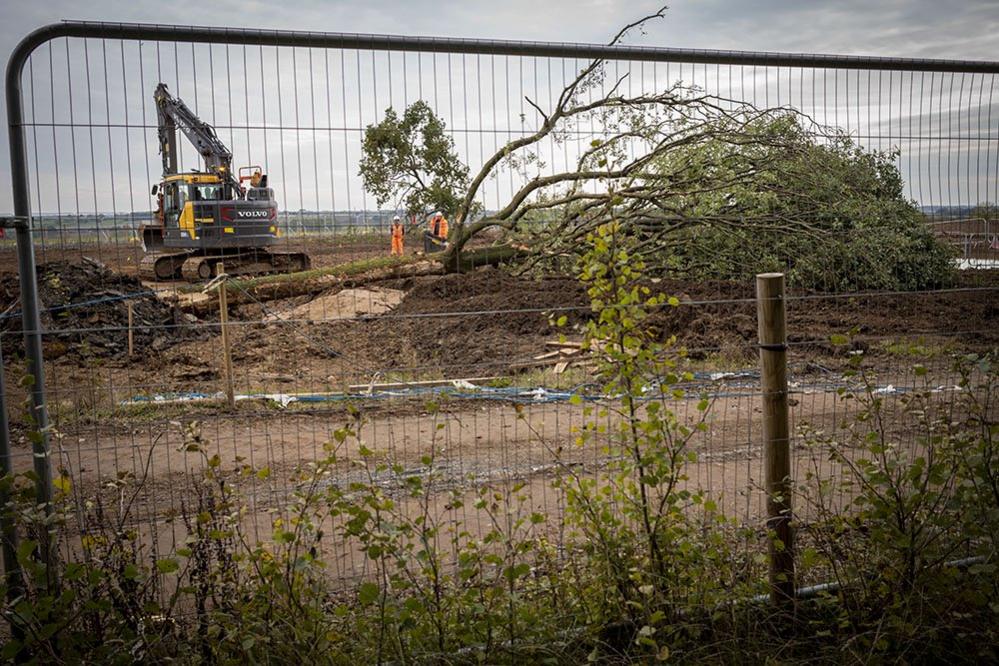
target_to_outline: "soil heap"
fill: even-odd
[[[78,262],[59,261],[38,265],[37,270],[42,327],[46,332],[44,339],[46,356],[53,358],[67,354],[108,358],[127,356],[128,303],[132,304],[135,348],[138,356],[145,350],[161,351],[175,341],[208,337],[210,332],[194,327],[188,316],[159,298],[136,278],[119,273],[92,259],[84,258]],[[21,326],[19,279],[15,274],[3,274],[0,279],[0,330],[19,333]],[[10,351],[20,352],[20,341]]]

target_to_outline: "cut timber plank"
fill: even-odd
[[[570,363],[570,361],[561,361],[555,365],[554,372],[556,374],[562,374],[566,370]]]
[[[581,348],[582,344],[581,342],[550,340],[552,341],[546,341],[546,346],[568,348],[574,348],[578,349]]]
[[[563,354],[563,349],[557,349],[557,350],[544,353],[537,355],[532,358],[535,360],[542,360],[557,357]]]
[[[444,386],[457,382],[466,382],[471,383],[492,381],[504,378],[500,376],[488,376],[484,377],[453,378],[447,379],[412,381],[389,382],[377,383],[348,385],[348,390],[353,391],[375,389],[373,390],[384,389],[413,387]]]
[[[516,362],[509,365],[509,370],[519,370],[542,367],[553,366],[563,361],[561,358],[548,358],[543,360],[531,361],[526,361]]]

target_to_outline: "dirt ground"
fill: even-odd
[[[336,429],[362,415],[361,439],[381,457],[425,473],[424,456],[433,454],[443,513],[447,497],[497,483],[526,482],[531,506],[557,515],[561,501],[550,481],[565,466],[595,475],[607,462],[599,443],[575,448],[576,429],[583,420],[583,407],[542,399],[515,404],[504,397],[449,398],[418,392],[362,396],[380,383],[513,376],[505,381],[587,383],[587,370],[541,376],[543,369],[511,370],[551,350],[546,344],[561,334],[576,340],[590,309],[584,288],[572,278],[519,278],[499,269],[482,269],[466,275],[390,280],[366,289],[242,305],[231,309],[231,333],[236,393],[301,394],[349,392],[352,400],[327,399],[281,407],[276,400],[239,402],[233,411],[216,402],[155,402],[154,397],[211,397],[224,389],[224,364],[217,320],[191,318],[149,294],[134,302],[136,355],[127,355],[127,307],[115,294],[150,288],[133,277],[136,253],[38,252],[46,320],[46,366],[56,465],[73,478],[78,501],[115,498],[122,478],[144,479],[136,517],[161,539],[175,540],[181,527],[172,518],[189,507],[204,461],[184,450],[184,431],[194,420],[227,470],[244,465],[270,470],[267,478],[247,480],[253,529],[263,529],[294,488],[296,469],[322,456]],[[795,423],[831,427],[848,412],[837,393],[847,349],[830,344],[831,334],[854,333],[850,349],[864,349],[885,390],[903,390],[915,381],[911,368],[916,362],[931,366],[934,385],[950,387],[958,380],[948,372],[947,351],[995,349],[999,342],[999,301],[981,285],[999,286],[997,271],[965,276],[974,288],[946,293],[857,295],[792,294],[787,305]],[[754,368],[757,362],[754,290],[751,284],[663,281],[649,285],[682,301],[652,314],[650,321],[661,340],[674,336],[687,355],[686,368],[705,372]],[[693,442],[699,460],[690,470],[690,483],[719,493],[724,510],[751,520],[762,508],[759,396],[752,380],[700,380],[690,392],[712,396],[708,431]],[[1,329],[17,469],[30,467],[31,457],[23,422],[19,320],[8,316]],[[318,266],[384,254],[383,248],[366,240],[307,245]],[[0,312],[17,313],[17,281],[10,255],[0,253]],[[674,406],[684,419],[695,418],[694,399],[682,398]],[[336,475],[345,483],[357,469],[344,463]],[[569,325],[560,329],[551,322],[563,314]],[[356,457],[356,445],[340,454]],[[427,408],[432,397],[440,412]]]
[[[528,279],[514,277],[496,268],[465,274],[381,283],[376,290],[332,291],[315,299],[304,297],[238,306],[231,312],[232,355],[237,393],[339,391],[348,386],[393,381],[506,376],[513,364],[527,362],[548,351],[545,343],[564,333],[573,340],[589,310],[585,293],[577,281],[565,278]],[[214,393],[223,389],[223,356],[217,320],[194,320],[161,304],[153,317],[137,317],[135,356],[127,357],[126,303],[112,299],[109,303],[72,309],[70,317],[49,317],[46,341],[49,387],[64,400],[66,413],[84,414],[102,403],[105,410],[132,396],[185,392]],[[830,335],[856,332],[855,346],[893,363],[909,352],[936,355],[951,347],[981,351],[999,343],[999,305],[990,292],[973,290],[943,293],[839,297],[808,296],[788,302],[788,328],[792,363],[833,368],[843,364],[845,350],[830,344]],[[664,308],[649,319],[663,339],[673,335],[690,358],[710,366],[755,367],[756,320],[750,285],[663,282],[655,286],[682,299],[681,306]],[[4,352],[10,366],[21,352],[17,334],[4,335]],[[16,308],[16,289],[0,290],[0,309]],[[570,322],[566,328],[555,327],[551,320],[564,313]],[[9,320],[7,330],[16,329],[18,320]],[[385,302],[384,294],[392,294],[393,307]],[[0,285],[13,285],[9,274]]]
[[[75,262],[87,257],[102,263],[125,275],[136,275],[144,252],[139,242],[120,239],[103,242],[79,242],[69,234],[64,239],[52,239],[36,245],[36,263],[43,264],[60,261]],[[348,235],[285,238],[274,248],[284,251],[303,251],[310,255],[313,267],[323,267],[356,260],[387,255],[389,249],[388,238],[383,241],[374,234],[354,237]],[[17,273],[17,258],[13,246],[0,247],[0,273]],[[411,252],[417,248],[406,248]]]
[[[470,402],[446,405],[439,414],[420,411],[393,413],[391,406],[362,411],[356,418],[342,410],[216,414],[198,422],[204,453],[187,451],[186,424],[172,419],[98,421],[55,440],[58,467],[74,479],[73,494],[81,506],[100,499],[112,514],[126,501],[130,502],[130,523],[151,537],[163,553],[183,542],[184,528],[178,517],[193,512],[207,457],[218,455],[221,469],[232,476],[247,504],[243,527],[255,538],[268,536],[271,521],[282,513],[300,484],[302,469],[334,452],[338,460],[326,482],[345,489],[353,483],[373,483],[396,502],[396,512],[414,516],[426,509],[422,499],[409,496],[405,479],[416,474],[432,486],[430,510],[442,524],[460,525],[471,534],[482,534],[490,528],[487,518],[471,507],[483,487],[507,492],[516,487],[526,501],[517,504],[517,512],[545,514],[551,541],[560,544],[559,522],[566,500],[554,481],[573,477],[590,478],[602,474],[613,461],[604,435],[580,444],[575,442],[579,428],[590,419],[581,407],[566,403],[526,405],[518,411],[507,405],[486,405]],[[757,394],[721,383],[711,387],[715,396],[705,418],[707,431],[693,435],[688,446],[697,458],[686,466],[685,489],[707,491],[723,512],[748,524],[761,524],[764,509],[761,418]],[[858,410],[856,403],[846,403],[831,388],[800,393],[791,411],[795,426],[833,431],[843,417]],[[830,461],[828,447],[810,448],[800,439],[794,449],[794,478],[804,481],[810,472],[827,478],[842,471]],[[341,578],[364,576],[365,559],[355,552],[356,545],[333,540],[327,543]],[[693,426],[702,417],[696,406],[698,395],[669,403],[681,422]],[[358,464],[361,442],[374,450],[373,462],[393,466],[400,471],[379,470],[371,479]],[[328,449],[336,429],[357,423],[357,437]],[[889,421],[886,427],[904,443],[915,442],[904,421]],[[609,432],[618,419],[611,415],[599,419]],[[244,466],[267,472],[266,476],[238,473]],[[798,516],[807,521],[811,509],[803,505]],[[847,501],[843,494],[826,499],[833,503]],[[899,385],[904,377],[884,378]],[[16,462],[26,464],[26,454]]]

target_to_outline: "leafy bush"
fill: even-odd
[[[609,461],[605,470],[589,476],[567,467],[558,484],[566,493],[568,508],[566,519],[581,542],[587,568],[585,595],[591,599],[589,625],[601,628],[591,658],[605,657],[616,653],[644,658],[667,657],[691,626],[680,620],[685,608],[716,606],[735,591],[749,591],[741,585],[731,538],[734,530],[702,489],[688,487],[685,465],[695,461],[694,434],[705,431],[710,400],[703,398],[697,403],[698,419],[683,421],[669,408],[669,403],[686,395],[677,385],[694,377],[677,369],[680,354],[655,340],[645,321],[651,309],[679,306],[679,300],[651,292],[643,283],[644,264],[630,255],[620,225],[613,222],[600,227],[587,238],[587,250],[581,259],[581,278],[592,301],[593,317],[585,327],[584,346],[597,352],[601,394],[620,396],[616,406],[584,408],[588,423],[577,433],[577,446],[607,440],[603,450]],[[612,636],[604,634],[608,627],[616,628]]]
[[[994,603],[999,591],[996,540],[999,533],[999,458],[995,440],[999,427],[994,420],[999,373],[990,359],[971,356],[956,359],[955,370],[962,379],[952,399],[941,399],[941,388],[929,382],[924,366],[915,366],[917,385],[913,391],[891,398],[876,386],[876,376],[863,369],[859,354],[845,378],[857,381],[855,390],[840,390],[846,410],[854,412],[831,433],[805,428],[806,442],[816,450],[812,471],[800,494],[816,517],[807,530],[811,545],[803,555],[805,561],[827,572],[838,584],[835,622],[828,627],[850,637],[848,649],[857,660],[877,655],[893,660],[910,653],[928,661],[993,660],[999,656],[999,604]],[[833,472],[820,472],[824,451],[832,451]],[[886,406],[889,399],[897,400],[902,409],[892,413]],[[901,438],[912,432],[911,441]]]

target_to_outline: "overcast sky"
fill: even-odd
[[[494,1],[468,0],[296,0],[292,2],[215,0],[211,2],[144,0],[36,1],[2,0],[3,20],[0,24],[0,50],[9,53],[20,37],[35,27],[63,19],[80,19],[317,30],[330,31],[601,42],[621,24],[662,4],[645,0],[515,0]],[[674,0],[665,19],[635,41],[651,45],[709,48],[824,52],[897,56],[985,59],[999,59],[999,4],[994,0],[828,0]]]
[[[0,51],[10,52],[20,38],[33,28],[62,19],[80,19],[401,34],[589,42],[603,42],[623,23],[655,10],[661,3],[642,0],[546,0],[508,0],[504,2],[403,0],[298,0],[288,3],[253,0],[201,2],[149,0],[70,2],[62,0],[39,2],[1,0]],[[632,35],[628,43],[653,46],[786,51],[992,60],[999,59],[999,2],[986,0],[957,2],[886,0],[845,0],[834,2],[702,0],[676,0],[663,20],[650,25],[645,35]],[[10,211],[7,140],[0,142],[0,211]]]

